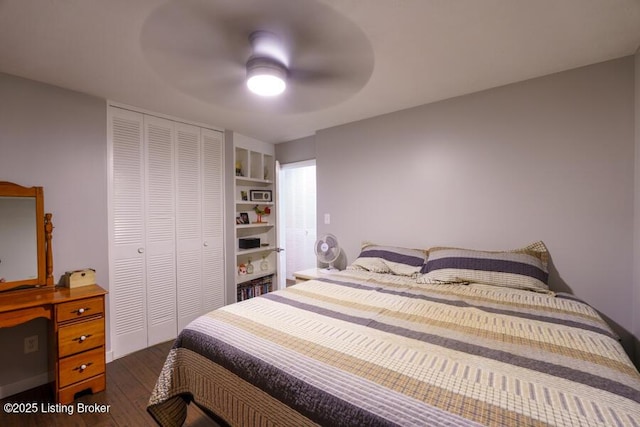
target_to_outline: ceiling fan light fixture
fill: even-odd
[[[248,61],[246,66],[247,72],[247,87],[254,93],[258,95],[267,97],[280,95],[286,88],[286,83],[287,71],[285,67],[277,62],[267,58],[253,58]]]

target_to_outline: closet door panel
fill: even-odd
[[[203,283],[202,296],[203,312],[207,312],[223,306],[225,302],[224,245],[224,208],[223,204],[224,196],[223,165],[223,133],[217,131],[202,129],[202,168],[203,172],[202,209],[202,254],[203,260],[202,279]]]
[[[223,208],[224,194],[223,171],[223,133],[131,111],[120,107],[110,107],[108,129],[110,189],[109,233],[110,245],[110,323],[112,350],[117,358],[157,343],[172,339],[191,321],[206,312],[224,305],[224,281]]]
[[[202,261],[201,246],[202,226],[201,215],[202,207],[201,156],[201,132],[199,127],[183,124],[176,124],[176,199],[177,207],[176,211],[177,267],[177,299],[178,331],[182,330],[189,322],[201,314],[202,310]]]
[[[110,228],[111,264],[111,283],[110,288],[112,344],[115,358],[146,347],[147,337],[147,326],[146,317],[147,307],[145,287],[146,276],[144,252],[145,248],[143,138],[143,115],[134,112],[111,108],[110,113],[110,120],[108,140],[110,144],[111,180]]]
[[[174,173],[174,122],[151,116],[145,116],[145,177],[146,241],[147,303],[148,345],[152,345],[175,338],[177,333],[176,296],[175,206]]]
[[[178,263],[179,267],[178,272],[178,330],[180,331],[190,322],[196,318],[201,314],[202,299],[201,290],[201,268],[202,262],[200,250],[183,250],[178,255]]]

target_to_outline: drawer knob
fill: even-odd
[[[90,308],[80,308],[71,312],[79,315],[81,315],[90,310]]]
[[[83,335],[79,337],[73,339],[73,341],[77,341],[81,343],[85,341],[87,339],[93,335],[91,334],[86,334],[88,335]]]
[[[87,369],[92,364],[90,361],[89,363],[80,365],[80,366],[73,368],[73,370],[77,370],[81,372]]]

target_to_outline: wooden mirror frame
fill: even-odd
[[[42,287],[47,286],[53,287],[53,265],[52,248],[51,243],[53,226],[51,220],[52,214],[44,214],[44,199],[42,187],[24,187],[14,183],[4,181],[0,181],[0,197],[35,197],[36,223],[37,251],[37,278],[0,283],[0,291],[5,291],[19,287],[34,286]]]

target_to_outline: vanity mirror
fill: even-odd
[[[51,234],[53,227],[51,223],[51,214],[44,214],[43,187],[25,187],[9,182],[0,182],[0,292],[24,286],[53,286],[53,271],[51,245]]]

